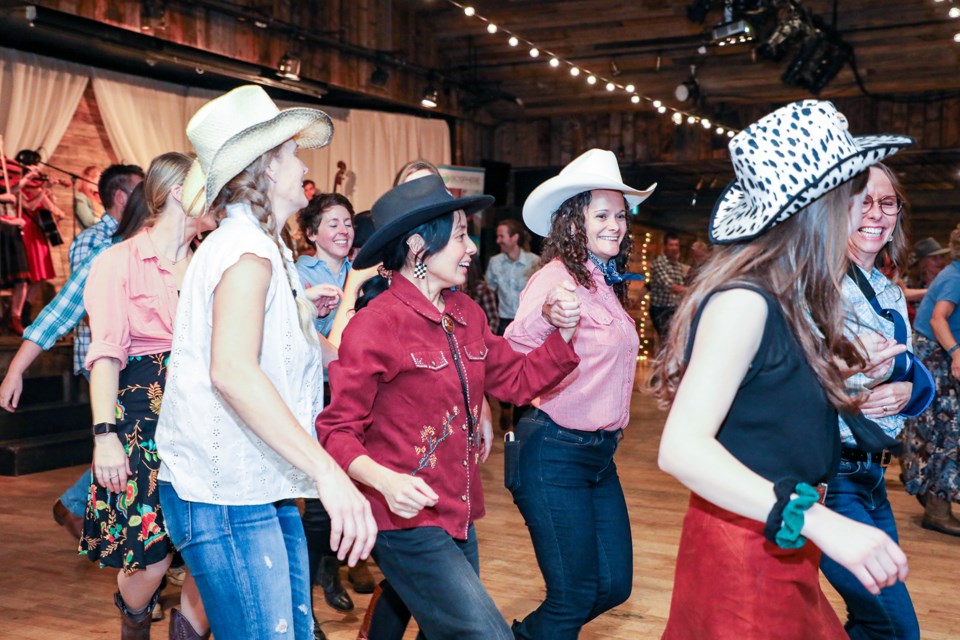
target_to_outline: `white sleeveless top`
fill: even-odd
[[[213,387],[210,379],[213,294],[225,271],[238,262],[241,256],[247,253],[271,260],[272,274],[267,294],[260,365],[305,432],[315,437],[315,418],[322,408],[323,396],[322,360],[319,347],[309,344],[300,329],[296,302],[291,290],[291,281],[299,297],[304,295],[290,252],[284,245],[282,255],[276,243],[263,232],[247,204],[228,206],[227,216],[196,251],[184,278],[175,323],[168,376],[156,433],[157,446],[162,461],[158,478],[171,482],[182,500],[225,505],[249,505],[264,504],[295,497],[317,497],[316,489],[309,477],[264,443],[232,410]]]

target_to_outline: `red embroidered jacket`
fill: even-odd
[[[484,515],[477,442],[469,438],[461,381],[439,310],[410,282],[397,273],[389,289],[374,300],[350,321],[343,336],[338,359],[329,366],[332,401],[317,417],[316,426],[320,442],[344,470],[364,453],[393,471],[418,475],[440,496],[436,506],[422,510],[414,519],[405,519],[390,512],[387,502],[377,491],[361,485],[381,531],[438,525],[456,539],[466,539],[469,525]],[[484,392],[517,405],[527,404],[542,392],[561,381],[580,362],[573,349],[554,330],[538,348],[525,355],[515,352],[504,339],[491,333],[483,310],[463,292],[443,292],[446,313],[452,317],[454,345],[467,381],[470,410],[478,420]]]

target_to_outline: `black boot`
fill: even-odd
[[[188,620],[176,609],[171,609],[170,615],[169,640],[206,640],[210,638],[210,631],[202,635],[196,632]]]
[[[144,608],[138,611],[131,611],[126,605],[119,591],[115,592],[115,603],[121,614],[121,640],[149,640],[150,636],[151,616],[151,611],[160,598],[160,590],[158,589]]]
[[[345,612],[354,609],[354,604],[349,595],[342,586],[339,574],[339,562],[335,556],[322,556],[319,561],[316,579],[316,584],[320,586],[324,594],[324,598],[328,605],[339,611]]]

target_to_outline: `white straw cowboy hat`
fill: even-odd
[[[786,105],[755,122],[731,139],[729,148],[736,179],[728,185],[718,200],[711,216],[708,231],[712,243],[725,244],[755,238],[836,187],[889,156],[914,143],[913,137],[899,135],[880,135],[853,137],[847,132],[847,120],[829,101],[806,100]]]
[[[614,153],[608,150],[590,149],[572,161],[556,176],[547,180],[533,190],[523,205],[523,220],[529,229],[541,236],[547,236],[550,230],[553,215],[566,200],[585,191],[600,190],[610,190],[623,192],[628,208],[632,208],[645,200],[656,188],[656,182],[644,190],[636,189],[623,183],[618,163]]]
[[[206,206],[212,205],[223,186],[261,155],[293,138],[300,148],[318,148],[328,144],[333,133],[333,125],[328,115],[317,109],[299,107],[280,110],[261,87],[253,85],[239,87],[207,103],[197,111],[188,123],[186,133],[194,147],[199,163],[189,174],[184,185],[191,185],[199,178],[195,170],[201,170],[205,176],[205,196]]]

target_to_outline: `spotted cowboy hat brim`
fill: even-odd
[[[488,208],[494,203],[494,197],[487,195],[480,195],[455,198],[446,188],[441,176],[431,175],[398,185],[379,198],[370,211],[375,230],[362,246],[353,263],[354,268],[368,268],[383,261],[383,251],[394,242],[413,229],[445,214],[461,210],[468,216]]]
[[[914,138],[898,135],[878,135],[853,138],[860,150],[853,155],[840,159],[819,175],[811,177],[803,185],[791,171],[790,163],[786,163],[787,171],[778,178],[769,177],[764,180],[766,187],[785,189],[797,189],[788,201],[777,210],[765,210],[754,203],[747,192],[743,189],[739,180],[732,181],[720,196],[712,213],[708,232],[710,241],[715,244],[726,244],[755,238],[799,211],[817,199],[868,168],[914,143]]]

